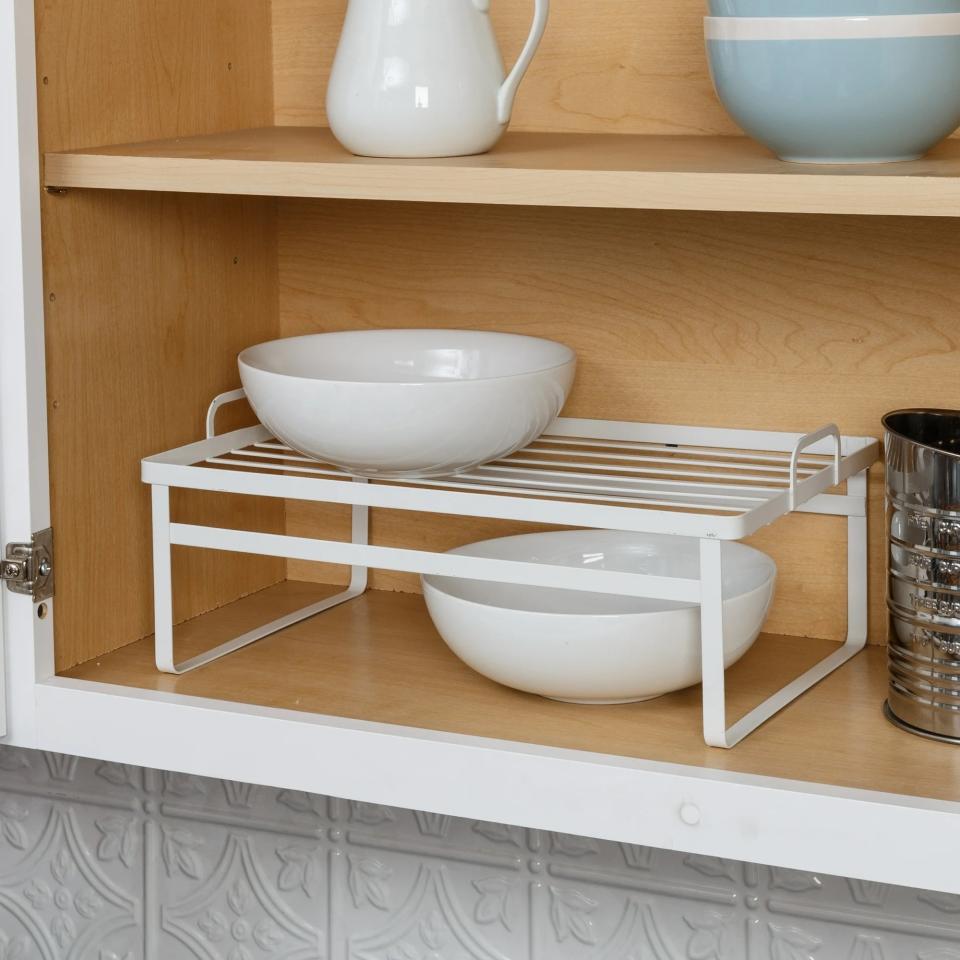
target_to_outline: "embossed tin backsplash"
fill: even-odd
[[[475,821],[50,754],[0,748],[0,960],[576,960],[960,960],[960,897]]]

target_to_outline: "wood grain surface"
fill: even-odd
[[[574,416],[805,432],[833,420],[848,434],[878,436],[883,412],[908,405],[959,406],[960,316],[960,236],[950,221],[555,210],[391,204],[284,201],[280,210],[280,308],[283,334],[354,328],[444,326],[514,331],[551,337],[573,346],[579,357],[578,380],[566,412]],[[776,633],[840,638],[845,626],[845,524],[840,519],[796,516],[774,525],[752,541],[775,556],[782,573],[769,629]],[[375,512],[373,528],[377,541],[447,547],[516,529],[492,522],[432,520],[409,514]],[[883,487],[877,469],[871,483],[871,641],[885,640]],[[346,537],[345,512],[291,504],[288,508],[289,531],[303,536],[333,528]],[[415,589],[414,578],[377,573],[378,587]],[[331,570],[290,566],[294,578],[332,579]]]
[[[880,714],[887,681],[884,653],[876,648],[864,652],[783,711],[730,752],[703,745],[699,687],[643,703],[609,706],[589,706],[559,703],[503,687],[476,674],[453,655],[436,634],[420,597],[374,591],[182,677],[158,674],[152,665],[152,644],[148,639],[70,671],[67,676],[124,686],[501,739],[796,780],[956,801],[960,798],[960,761],[955,747],[910,736],[887,723]],[[778,687],[835,648],[831,643],[766,636],[727,674],[730,719],[741,715]],[[330,588],[286,582],[177,628],[178,655],[186,656],[325,595]]]
[[[737,130],[715,98],[708,75],[702,35],[702,0],[592,0],[553,0],[547,30],[538,53],[520,90],[513,118],[514,130],[592,133],[729,134]],[[289,125],[324,125],[326,82],[339,36],[347,0],[273,0],[273,28],[275,111],[277,123]],[[513,64],[528,33],[533,10],[532,0],[493,0],[492,15],[506,65]]]
[[[42,150],[52,151],[157,138],[193,135],[268,124],[273,120],[272,54],[270,45],[271,11],[269,0],[57,0],[36,0],[38,84]]]
[[[394,326],[462,326],[554,336],[577,349],[582,365],[568,412],[580,416],[803,431],[834,419],[847,433],[877,435],[882,412],[903,405],[960,406],[959,236],[950,220],[569,209],[566,181],[553,189],[557,208],[192,196],[74,190],[43,198],[53,510],[58,542],[57,663],[63,669],[150,632],[148,492],[138,483],[138,459],[199,436],[204,406],[214,392],[237,385],[234,356],[243,346],[283,333]],[[322,123],[323,88],[345,0],[170,0],[42,0],[37,4],[41,149],[91,160],[203,159],[203,148],[188,144],[77,153],[98,144],[177,138],[278,124]],[[938,190],[919,212],[950,212],[952,144],[931,160],[871,171],[799,173],[738,140],[708,138],[735,132],[712,96],[704,67],[697,1],[603,0],[591,5],[556,0],[547,38],[517,102],[516,137],[491,157],[449,162],[453,185],[422,199],[464,199],[463,171],[493,175],[491,192],[471,198],[516,205],[529,198],[526,181],[504,189],[504,172],[574,171],[600,182],[606,172],[688,173],[712,169],[727,190],[730,176],[752,177],[754,203],[771,205],[761,181],[845,181],[844,200],[876,213],[867,189]],[[842,520],[793,517],[754,538],[778,560],[782,579],[769,627],[775,633],[839,638],[844,624]],[[178,619],[216,607],[279,579],[282,563],[193,553],[178,569]],[[373,518],[378,542],[444,547],[517,529],[511,525],[383,512]],[[316,151],[319,133],[272,132],[261,142],[231,133],[216,142],[255,163],[257,150],[286,149],[287,170],[268,164],[281,181]],[[283,506],[177,499],[182,516],[274,529],[284,525]],[[882,491],[876,475],[871,483],[871,641],[884,641]],[[493,5],[507,60],[515,56],[531,13],[528,2],[500,0]],[[289,504],[285,523],[294,534],[345,532],[344,514]],[[339,152],[332,165],[355,171],[387,196],[413,166],[356,161]],[[663,141],[648,155],[610,134],[703,135]],[[335,579],[339,572],[292,563],[288,571],[297,578]],[[375,583],[389,589],[417,589],[412,577],[377,573]],[[689,205],[718,204],[709,188]],[[181,180],[163,189],[198,188]]]
[[[236,353],[250,343],[270,338],[276,331],[275,216],[269,201],[74,192],[51,199],[46,216],[45,260],[49,440],[53,520],[57,541],[56,652],[59,667],[77,663],[153,632],[149,491],[139,480],[140,458],[202,437],[204,409],[215,394],[237,385]],[[283,577],[282,562],[194,551],[177,557],[175,589],[177,619],[210,609]],[[280,528],[283,504],[183,494],[174,501],[183,514],[205,522]]]
[[[552,0],[548,25],[540,48],[519,91],[511,127],[515,131],[679,135],[730,135],[739,131],[717,99],[710,80],[703,36],[705,0]],[[325,125],[326,86],[348,0],[273,0],[274,97],[276,122],[285,125]],[[491,14],[507,68],[514,63],[530,28],[534,0],[492,0]]]
[[[149,491],[139,481],[139,458],[199,437],[205,407],[214,393],[236,385],[235,354],[247,344],[273,336],[277,327],[275,210],[272,201],[74,191],[42,198],[52,512],[57,544],[56,663],[63,669],[152,632]],[[149,137],[167,137],[271,122],[273,112],[268,3],[257,0],[83,0],[43,0],[37,3],[41,149],[48,151]],[[282,563],[194,552],[176,565],[177,617],[181,619],[215,607],[282,578]],[[215,522],[281,526],[282,505],[181,497],[176,509]]]
[[[759,144],[742,137],[710,137],[508,132],[491,152],[479,156],[402,161],[351,156],[324,128],[269,127],[102,147],[89,150],[47,154],[45,174],[47,186],[314,198],[397,200],[422,202],[653,209],[912,215],[940,217],[960,215],[960,142],[941,145],[928,157],[904,164],[830,165],[783,164]]]

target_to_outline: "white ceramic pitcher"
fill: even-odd
[[[381,157],[435,157],[469,155],[487,151],[497,142],[509,123],[516,92],[541,40],[548,16],[549,0],[535,0],[534,22],[529,37],[514,68],[507,77],[489,16],[490,0],[350,0],[327,92],[327,113],[332,132],[347,149],[358,155]]]

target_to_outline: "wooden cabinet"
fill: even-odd
[[[878,435],[880,414],[899,405],[959,406],[960,149],[953,139],[923,161],[877,168],[803,168],[781,164],[738,134],[711,95],[702,50],[699,0],[556,0],[545,43],[521,92],[512,131],[491,155],[442,161],[378,161],[347,156],[323,128],[323,90],[342,16],[343,0],[36,0],[11,0],[0,14],[0,268],[2,272],[2,538],[17,541],[53,523],[57,596],[42,608],[17,595],[4,596],[9,739],[17,744],[645,844],[960,892],[950,848],[960,813],[960,752],[895,731],[880,716],[885,687],[884,526],[879,472],[869,482],[871,647],[729,753],[702,746],[695,690],[634,706],[590,708],[550,703],[493,685],[458,663],[432,630],[410,575],[375,571],[373,593],[179,679],[152,667],[149,491],[139,479],[139,460],[200,437],[208,401],[237,385],[236,353],[269,337],[347,328],[458,326],[549,335],[577,349],[582,369],[567,411],[573,416],[806,432],[834,419],[846,434]],[[751,540],[778,560],[781,584],[766,636],[729,677],[730,709],[743,711],[845,636],[846,533],[842,518],[793,516]],[[177,644],[186,654],[337,588],[346,571],[298,561],[192,551],[176,558]],[[174,497],[174,514],[188,522],[346,537],[349,509],[194,493]],[[447,547],[519,527],[502,522],[375,510],[371,532],[377,543]],[[525,35],[529,12],[523,0],[495,0],[506,60]]]

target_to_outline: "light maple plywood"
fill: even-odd
[[[275,213],[268,201],[120,194],[95,196],[78,192],[60,198],[46,216],[47,362],[49,436],[53,523],[57,542],[56,650],[58,667],[71,665],[153,632],[149,492],[139,479],[140,458],[202,437],[204,409],[212,396],[237,384],[235,354],[248,344],[274,335],[277,325],[275,248],[268,242],[275,228]],[[177,619],[207,610],[282,578],[281,562],[193,551],[176,564]],[[282,504],[185,495],[174,501],[188,515],[202,521],[278,528],[282,523]]]
[[[204,408],[214,392],[236,386],[235,353],[251,342],[275,335],[277,324],[275,209],[271,200],[74,192],[42,198],[52,504],[57,556],[56,663],[62,669],[152,632],[149,492],[139,481],[139,458],[200,436]],[[40,127],[42,150],[75,148],[106,141],[180,135],[272,122],[272,98],[269,3],[258,0],[83,0],[41,0],[37,4]],[[176,615],[187,618],[275,582],[284,574],[280,562],[195,553],[178,563]],[[248,503],[241,506],[213,497],[177,497],[176,506],[186,516],[271,528],[283,525],[283,505]]]
[[[330,132],[321,128],[271,127],[47,154],[44,178],[47,186],[316,198],[336,198],[538,206],[950,216],[960,216],[960,142],[947,143],[923,160],[900,164],[831,166],[783,164],[756,143],[741,137],[685,137],[510,133],[488,154],[472,157],[402,161],[354,157],[337,144]]]
[[[184,136],[272,123],[273,106],[270,0],[82,0],[36,0],[38,87],[42,149],[49,151],[160,137]]]
[[[512,122],[515,130],[676,134],[728,134],[737,130],[716,101],[708,75],[702,36],[702,0],[593,0],[553,0],[547,32],[518,97]],[[276,123],[291,125],[323,125],[326,121],[324,108],[326,87],[347,0],[273,0],[274,79]],[[492,0],[492,15],[506,64],[513,64],[529,30],[533,0]]]
[[[281,326],[285,335],[341,329],[401,326],[472,327],[549,336],[570,344],[580,356],[578,380],[566,412],[575,416],[804,432],[834,420],[846,434],[878,436],[883,412],[905,405],[960,406],[960,274],[960,235],[948,221],[545,210],[288,201],[280,211]],[[842,519],[803,516],[784,519],[752,541],[776,557],[781,573],[770,629],[777,633],[840,638],[845,624],[845,529]],[[374,512],[373,531],[378,542],[444,548],[517,529],[509,524]],[[885,640],[883,487],[877,470],[871,483],[871,641]],[[345,511],[290,504],[287,527],[297,535],[347,534]],[[373,581],[383,588],[416,589],[415,578],[377,572]],[[297,579],[331,579],[332,571],[295,563],[289,569]]]
[[[438,162],[391,162],[348,157],[324,130],[263,127],[275,121],[323,122],[307,110],[338,33],[342,2],[275,0],[272,66],[268,3],[244,0],[169,3],[45,0],[38,7],[42,143],[48,184],[182,192],[404,198],[438,205],[285,200],[276,240],[273,200],[76,191],[43,198],[54,512],[58,536],[57,660],[62,668],[143,635],[151,629],[146,491],[137,482],[138,458],[198,437],[203,407],[214,392],[237,385],[233,356],[245,345],[282,333],[378,326],[465,326],[553,335],[578,349],[582,367],[570,414],[801,431],[835,419],[847,433],[876,434],[883,411],[904,404],[958,405],[957,232],[945,221],[542,209],[530,205],[957,214],[960,210],[960,153],[954,143],[919,163],[840,170],[782,165],[750,142],[730,137],[634,137],[633,133],[729,133],[693,64],[700,41],[692,6],[610,1],[603,10],[561,1],[519,107],[516,127],[568,133],[513,133],[491,155]],[[778,559],[782,582],[770,625],[774,632],[840,637],[844,620],[842,520],[791,517],[754,540]],[[281,563],[190,553],[179,567],[177,617],[188,617],[271,583],[284,572]],[[377,512],[372,525],[378,542],[446,547],[516,529],[510,525]],[[282,506],[180,499],[179,507],[198,520],[272,529],[283,523]],[[871,487],[873,641],[883,641],[883,527],[876,476]],[[344,514],[290,504],[290,532],[345,535]],[[502,1],[496,11],[510,57],[526,26],[527,4]],[[111,566],[89,562],[104,554],[118,559],[127,579],[118,598]],[[415,590],[411,576],[376,573],[377,585]],[[337,572],[293,563],[294,576],[330,579]],[[164,138],[92,151],[86,145]],[[455,199],[502,206],[450,206]]]
[[[703,37],[704,0],[553,0],[547,31],[517,98],[511,127],[514,131],[678,135],[730,135],[739,131],[717,99],[710,81]],[[286,125],[326,125],[326,86],[348,0],[273,0],[275,123]],[[532,0],[492,0],[491,12],[506,65],[513,64],[528,33],[532,12]]]
[[[595,706],[564,704],[511,690],[475,674],[450,652],[434,630],[419,596],[373,592],[182,677],[158,674],[152,666],[152,642],[143,641],[69,671],[71,677],[124,686],[508,740],[833,785],[957,801],[960,797],[960,770],[955,747],[916,738],[889,725],[880,714],[887,684],[883,651],[870,649],[830,676],[731,751],[707,748],[702,741],[699,687],[637,705]],[[826,642],[764,636],[744,659],[727,673],[730,715],[739,716],[767,694],[834,648]],[[287,582],[177,629],[177,641],[184,656],[329,593],[329,588]]]

